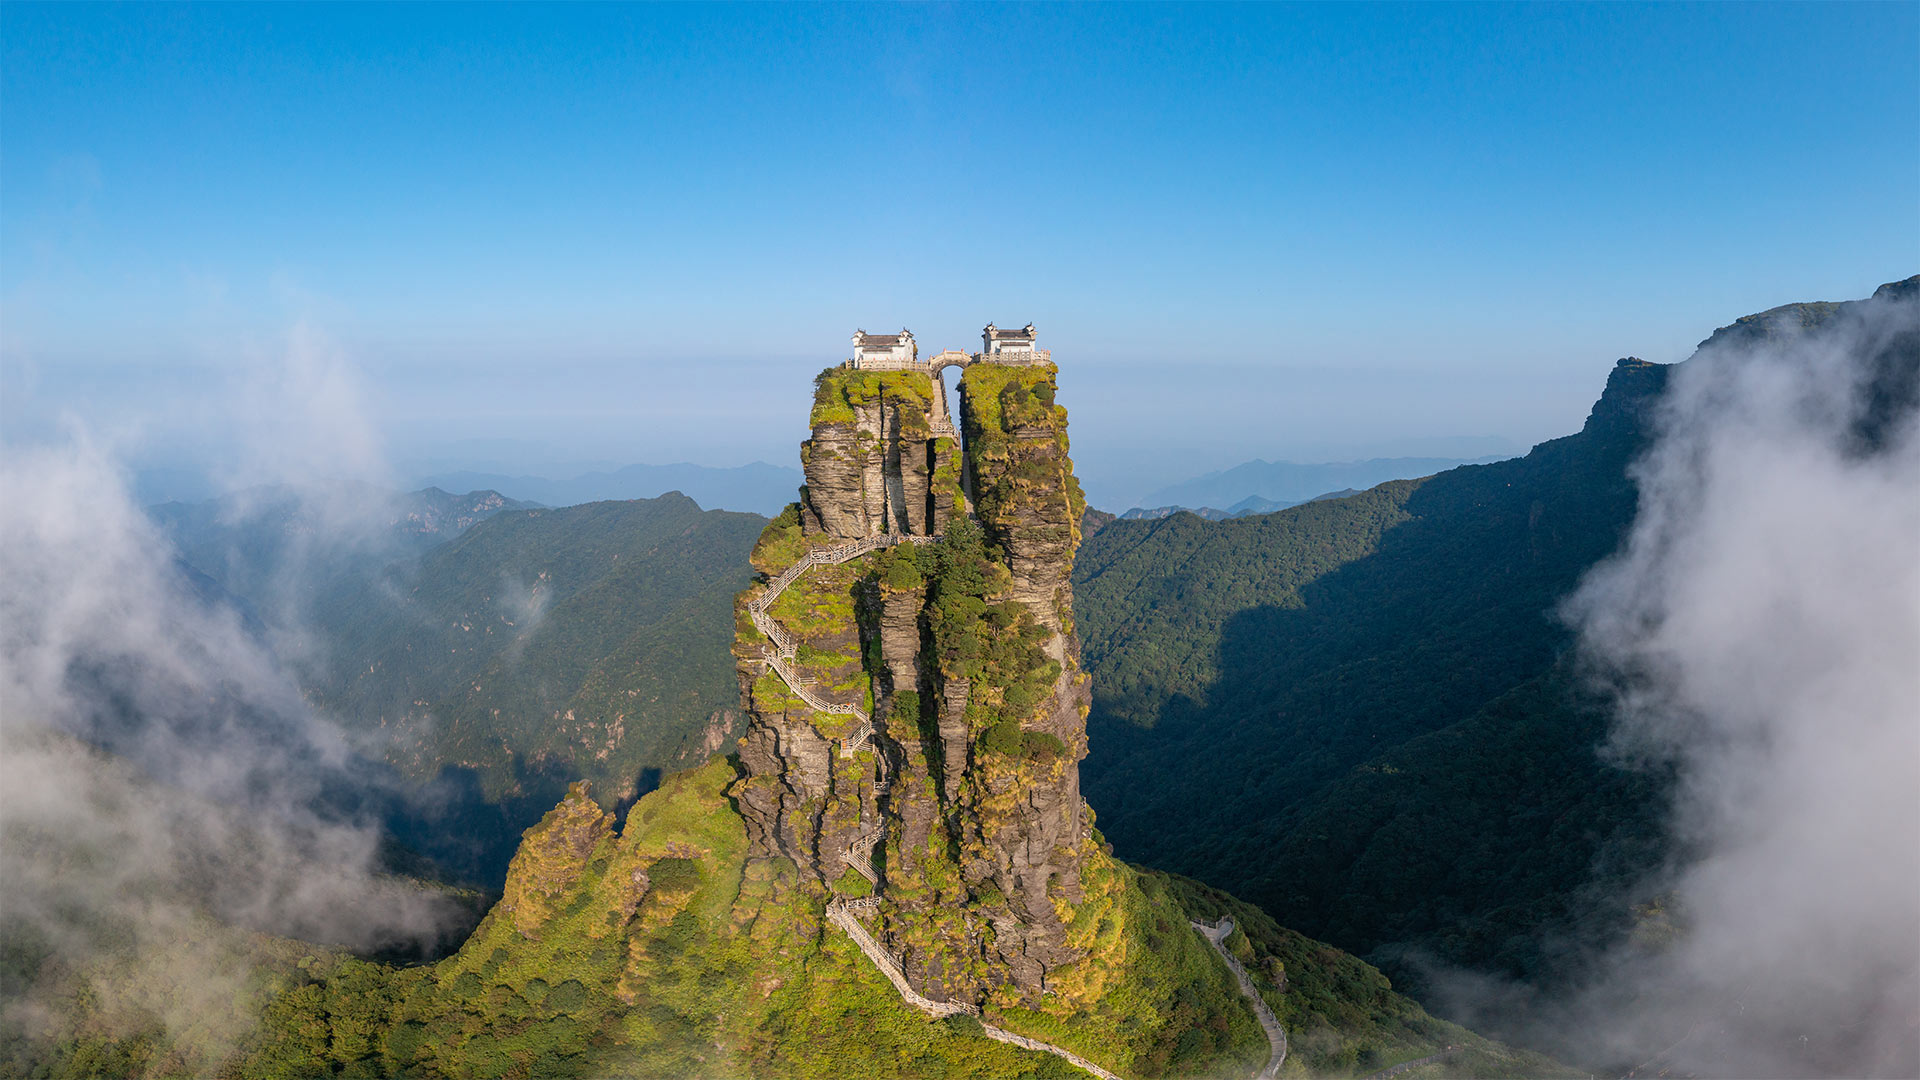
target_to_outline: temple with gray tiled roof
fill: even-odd
[[[1050,351],[1036,348],[1034,326],[1030,323],[1019,329],[1001,329],[990,323],[983,330],[982,352],[971,354],[955,350],[945,350],[930,359],[921,360],[912,331],[904,329],[895,334],[876,334],[857,329],[852,336],[853,356],[846,366],[857,369],[876,370],[924,370],[934,374],[948,366],[964,367],[975,362],[1025,365],[1050,362]]]
[[[898,334],[871,334],[863,330],[856,330],[852,338],[854,351],[852,367],[879,370],[902,370],[922,366],[918,360],[917,345],[910,330],[903,328]]]
[[[1035,327],[1030,323],[1019,329],[1001,329],[990,323],[983,329],[983,355],[997,361],[1002,353],[1032,353],[1035,348]],[[1011,361],[1014,357],[1007,357],[1003,362]]]

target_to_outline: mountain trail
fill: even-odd
[[[859,921],[855,913],[857,909],[874,905],[836,898],[829,902],[827,914],[830,921],[841,928],[892,983],[906,1002],[935,1018],[959,1014],[979,1017],[978,1007],[968,1003],[934,1001],[914,990],[897,962],[879,944]],[[984,1034],[991,1039],[1030,1050],[1053,1054],[1103,1080],[1121,1080],[1117,1075],[1064,1048],[1016,1034],[983,1021],[981,1025]]]
[[[1277,1019],[1256,990],[1245,968],[1224,946],[1224,941],[1235,928],[1231,918],[1224,918],[1214,925],[1195,921],[1190,924],[1209,942],[1235,975],[1242,993],[1248,998],[1267,1037],[1271,1048],[1269,1061],[1261,1071],[1255,1074],[1255,1080],[1271,1080],[1277,1076],[1288,1050],[1286,1035]]]

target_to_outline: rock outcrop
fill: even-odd
[[[766,613],[800,642],[787,667],[816,696],[850,711],[846,715],[813,709],[766,661],[769,644],[743,616],[736,650],[750,722],[740,753],[746,776],[735,788],[755,857],[791,859],[806,879],[846,894],[879,893],[874,930],[919,990],[939,1000],[977,1000],[996,988],[1034,999],[1047,990],[1048,973],[1079,958],[1065,929],[1082,890],[1082,861],[1096,846],[1077,780],[1089,697],[1072,623],[1071,571],[1084,505],[1068,454],[1065,410],[1055,403],[1055,367],[976,362],[961,378],[963,444],[946,436],[943,389],[924,373],[830,369],[817,380],[810,439],[801,448],[807,479],[802,501],[770,526],[754,557],[771,581],[813,549],[871,537],[939,535],[938,544],[896,544],[842,564],[811,567],[771,597],[765,584],[748,591],[741,603],[770,603]]]
[[[1003,1077],[1083,1069],[1095,1076],[1248,1075],[1269,1055],[1251,993],[1189,926],[1230,916],[1237,930],[1219,943],[1254,973],[1279,972],[1316,989],[1290,1003],[1311,1037],[1295,1049],[1307,1069],[1348,1070],[1362,1052],[1422,1053],[1468,1037],[1388,994],[1379,974],[1198,883],[1131,868],[1108,856],[1078,793],[1086,695],[1067,584],[1081,510],[1049,366],[974,363],[967,370],[964,450],[926,373],[830,371],[823,378],[808,452],[811,487],[764,531],[751,559],[765,580],[742,593],[734,649],[749,718],[737,754],[670,776],[628,809],[618,830],[580,784],[525,837],[497,905],[457,954],[429,967],[387,969],[344,958],[335,980],[316,964],[272,1005],[259,1051],[237,1075],[306,1075],[343,1065],[349,1074],[444,1077],[601,1075]],[[1501,1075],[1497,1059],[1464,1061],[1475,1075]],[[1514,1075],[1554,1075],[1527,1060]]]
[[[832,368],[817,380],[811,437],[801,448],[808,495],[802,505],[806,532],[841,540],[896,533],[928,535],[936,515],[930,499],[939,455],[929,424],[935,385],[928,375],[917,372],[874,372]]]

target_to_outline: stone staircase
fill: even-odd
[[[827,918],[845,932],[876,967],[886,976],[906,1002],[930,1016],[937,1018],[960,1014],[978,1017],[981,1010],[970,1003],[936,1001],[920,993],[911,986],[898,962],[882,948],[856,916],[856,912],[875,910],[878,905],[878,898],[870,897],[857,900],[835,898],[828,903]],[[1028,1050],[1052,1054],[1103,1080],[1121,1080],[1117,1075],[1064,1048],[1029,1038],[982,1021],[982,1033],[991,1039]]]
[[[859,707],[831,702],[817,692],[814,680],[799,673],[793,665],[797,652],[798,638],[772,618],[769,611],[784,590],[813,566],[840,564],[896,543],[927,544],[940,537],[888,533],[831,547],[813,549],[770,581],[767,591],[747,604],[754,627],[773,644],[764,654],[768,665],[808,707],[822,713],[857,716],[861,722],[840,739],[840,756],[849,758],[870,743],[875,732],[869,715]],[[835,897],[827,903],[827,919],[848,934],[864,955],[885,975],[906,1002],[933,1018],[962,1014],[978,1017],[981,1010],[971,1003],[934,1001],[913,988],[898,961],[875,940],[858,916],[877,911],[882,902],[878,894],[881,884],[872,866],[872,852],[886,834],[883,822],[862,830],[846,848],[847,863],[876,888],[875,894],[858,898]],[[1068,1050],[982,1022],[982,1032],[991,1039],[1030,1050],[1055,1055],[1103,1080],[1121,1080],[1118,1076]],[[884,777],[874,783],[875,796],[885,796],[891,786]]]
[[[846,856],[848,864],[878,889],[879,883],[878,878],[872,868],[872,851],[886,832],[884,824],[877,824],[859,833],[848,846]]]
[[[1270,1045],[1270,1056],[1267,1065],[1255,1075],[1254,1080],[1269,1080],[1276,1077],[1288,1051],[1287,1039],[1283,1028],[1256,989],[1243,965],[1224,947],[1224,941],[1235,927],[1231,918],[1224,918],[1213,924],[1191,922],[1192,927],[1202,935],[1222,958],[1236,978],[1243,995],[1248,998]]]
[[[858,706],[832,702],[818,692],[814,680],[799,673],[794,666],[798,645],[797,637],[771,617],[770,610],[784,590],[808,570],[820,565],[837,565],[899,543],[926,544],[936,542],[940,537],[903,534],[884,534],[829,547],[812,549],[770,581],[767,591],[747,603],[749,616],[756,629],[773,644],[764,655],[769,666],[810,709],[827,714],[856,716],[861,722],[840,740],[840,756],[851,757],[868,744],[874,733],[869,715]]]
[[[904,1000],[926,1014],[937,1018],[956,1014],[979,1015],[979,1008],[969,1003],[936,1001],[921,994],[911,986],[898,962],[880,946],[854,914],[856,901],[835,898],[828,903],[827,918],[843,930],[893,984]],[[867,898],[875,900],[874,904],[864,906],[867,911],[877,905],[877,898]]]

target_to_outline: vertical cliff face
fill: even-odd
[[[961,385],[967,468],[979,519],[992,542],[1002,550],[1013,581],[1011,595],[1051,631],[1047,653],[1063,666],[1061,702],[1069,700],[1065,680],[1078,674],[1078,642],[1072,627],[1071,573],[1086,504],[1069,458],[1066,411],[1056,403],[1055,368],[981,365],[969,370]],[[1059,716],[1055,734],[1064,738],[1085,716],[1084,700],[1075,719]]]
[[[871,372],[832,368],[818,379],[811,424],[813,437],[802,445],[802,461],[809,488],[802,509],[806,532],[843,540],[890,534],[928,535],[934,514],[931,498],[937,452],[930,428],[934,382],[920,372]]]
[[[1083,504],[1067,452],[1065,411],[1054,402],[1054,367],[975,363],[961,379],[964,446],[942,435],[940,389],[925,373],[830,369],[817,382],[803,500],[770,526],[754,556],[769,581],[745,594],[736,649],[750,722],[741,753],[746,775],[735,791],[757,856],[790,858],[804,877],[844,895],[875,895],[874,930],[918,986],[932,996],[975,1001],[995,990],[1031,998],[1048,989],[1048,975],[1081,955],[1067,934],[1074,907],[1084,899],[1082,864],[1095,847],[1078,783],[1088,697],[1072,626],[1071,569]]]
[[[1068,584],[1081,509],[1051,367],[971,364],[964,375],[963,447],[927,374],[831,370],[819,381],[804,497],[768,526],[751,556],[763,579],[740,596],[734,652],[751,723],[737,757],[668,777],[615,824],[579,785],[525,837],[497,906],[455,957],[367,982],[371,966],[348,960],[347,979],[322,987],[305,980],[277,999],[253,1076],[324,1072],[326,1047],[348,1046],[348,1071],[384,1075],[1063,1076],[1067,1061],[1133,1077],[1249,1075],[1274,1049],[1233,974],[1188,922],[1232,915],[1231,949],[1254,973],[1315,988],[1290,1011],[1311,1032],[1309,1069],[1349,1070],[1357,1059],[1410,1060],[1464,1035],[1391,998],[1380,975],[1205,887],[1129,868],[1105,854],[1078,791],[1086,698]],[[953,1012],[977,1014],[981,1028],[928,1021]],[[1364,1017],[1369,1042],[1342,1041]],[[1363,987],[1351,1000],[1326,988]]]

